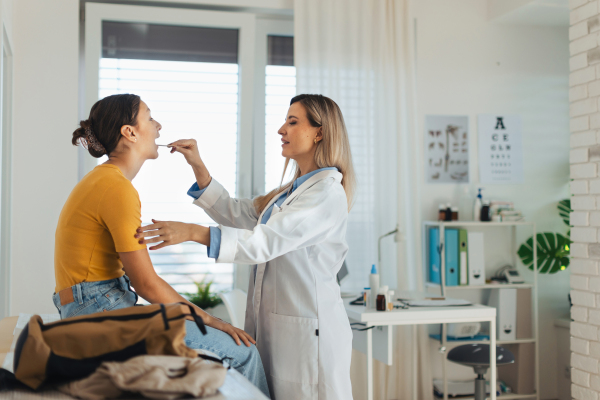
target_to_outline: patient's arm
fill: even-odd
[[[248,347],[251,343],[255,343],[251,336],[244,331],[236,328],[210,315],[200,308],[192,304],[174,290],[170,285],[157,275],[154,269],[147,248],[130,252],[118,252],[125,272],[130,279],[133,287],[137,294],[152,304],[163,303],[172,303],[183,302],[193,306],[202,318],[205,324],[213,328],[221,330],[227,333],[240,345],[240,338]]]

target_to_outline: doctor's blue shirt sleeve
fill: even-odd
[[[190,188],[187,193],[189,196],[195,198],[193,199],[198,199],[206,190],[208,188],[200,189],[196,181]]]
[[[218,259],[220,251],[221,241],[221,232],[220,228],[216,227],[210,227],[210,246],[207,246],[207,254],[209,258]]]

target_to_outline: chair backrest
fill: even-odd
[[[243,291],[239,289],[235,289],[231,291],[224,293],[220,293],[219,295],[226,307],[228,312],[233,326],[240,329],[244,329],[245,317],[246,306],[247,300],[247,294]]]

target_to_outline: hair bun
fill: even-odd
[[[91,125],[91,121],[89,119],[87,120],[80,121],[80,127],[76,129],[73,133],[72,144],[77,146],[80,142],[83,147],[88,150],[93,157],[98,158],[106,154],[106,149],[98,140],[92,129]]]

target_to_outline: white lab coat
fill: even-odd
[[[342,175],[336,170],[326,170],[312,176],[295,190],[284,202],[280,208],[275,205],[267,224],[261,225],[262,214],[257,215],[251,199],[232,199],[224,188],[213,179],[203,194],[194,203],[203,208],[212,219],[221,225],[221,243],[218,263],[256,264],[256,275],[251,271],[246,314],[245,330],[257,339],[257,347],[261,356],[272,398],[276,400],[312,399],[325,400],[352,400],[350,376],[352,333],[335,277],[347,255],[348,247],[345,239],[347,223],[347,199],[341,183]],[[276,196],[265,209],[276,201]]]

